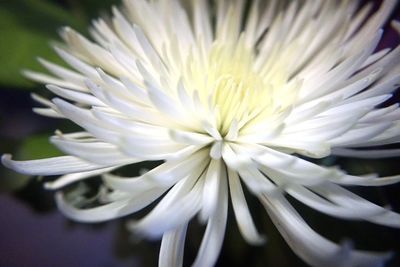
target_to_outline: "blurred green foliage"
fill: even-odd
[[[4,87],[21,88],[32,88],[35,84],[23,78],[21,74],[21,69],[32,69],[36,70],[41,69],[36,59],[39,56],[50,60],[54,62],[61,63],[61,61],[53,51],[50,45],[51,42],[59,39],[57,32],[60,28],[67,25],[76,29],[81,32],[86,33],[91,19],[96,18],[101,12],[108,11],[111,4],[117,4],[120,2],[116,0],[95,1],[97,0],[69,0],[65,1],[45,0],[14,0],[10,1],[0,1],[0,61],[2,65],[0,69],[0,86]]]
[[[50,157],[59,156],[63,154],[49,142],[49,137],[48,133],[43,135],[36,135],[25,139],[21,145],[20,149],[16,153],[16,157],[22,160],[24,159],[28,160],[33,159]]]

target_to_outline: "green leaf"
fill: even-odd
[[[69,25],[79,30],[84,29],[85,22],[80,18],[72,16],[70,12],[55,4],[44,0],[15,0],[11,1],[0,1],[0,29],[2,41],[0,43],[0,61],[3,65],[0,69],[0,85],[5,86],[31,88],[34,84],[21,76],[21,69],[25,69],[42,70],[36,59],[37,55],[55,62],[61,62],[52,49],[49,44],[52,40],[59,40],[57,32],[62,26]]]

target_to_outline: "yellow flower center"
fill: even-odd
[[[283,62],[275,62],[263,64],[258,69],[256,62],[256,51],[252,48],[247,48],[242,37],[237,43],[227,43],[216,40],[213,44],[208,53],[190,53],[183,70],[185,83],[189,86],[191,92],[197,91],[201,102],[205,109],[213,111],[215,125],[223,138],[228,132],[233,123],[237,123],[238,129],[244,129],[257,122],[281,111],[286,108],[294,102],[294,94],[287,95],[289,85],[293,90],[293,83],[288,85],[288,75]]]

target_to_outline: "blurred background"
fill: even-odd
[[[62,216],[55,206],[52,192],[42,189],[43,177],[29,177],[15,173],[0,166],[0,267],[71,266],[96,267],[157,266],[159,242],[142,240],[129,234],[124,227],[129,218],[100,224],[85,224],[75,223]],[[22,69],[43,70],[35,59],[39,56],[54,62],[63,64],[52,50],[50,43],[60,41],[57,32],[62,26],[68,25],[87,35],[87,28],[91,20],[101,15],[107,15],[111,5],[119,5],[119,0],[0,0],[0,153],[12,153],[16,159],[31,159],[60,155],[60,153],[48,143],[48,136],[58,129],[68,132],[77,128],[67,121],[45,118],[34,114],[31,109],[38,104],[31,100],[31,93],[49,96],[43,86],[29,81],[20,74]],[[231,211],[225,241],[218,266],[307,266],[292,253],[269,219],[263,207],[248,194],[248,201],[259,230],[267,235],[269,241],[265,246],[255,247],[246,244],[239,233]],[[290,199],[308,223],[319,233],[336,242],[351,239],[357,249],[385,251],[392,250],[398,253],[386,266],[396,267],[400,266],[400,230],[387,228],[363,222],[350,222],[332,218],[312,210]],[[340,165],[350,173],[358,174],[376,172],[382,175],[400,174],[399,158],[383,160],[364,160],[328,158],[321,163],[328,165]],[[400,185],[378,188],[351,188],[356,192],[376,203],[390,207],[400,212]],[[189,266],[196,254],[205,228],[195,221],[190,225],[185,251],[185,266]],[[399,38],[392,29],[387,29],[380,47],[392,47],[400,42]],[[398,102],[399,98],[397,94],[390,102]],[[399,7],[393,16],[399,18]],[[381,1],[373,1],[377,6]]]

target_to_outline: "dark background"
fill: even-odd
[[[141,241],[129,235],[124,226],[126,219],[100,224],[90,225],[74,223],[65,218],[54,206],[53,193],[42,189],[42,177],[28,177],[12,172],[0,166],[0,267],[68,266],[97,267],[157,266],[159,242]],[[43,86],[35,84],[22,77],[19,70],[26,69],[43,70],[35,61],[37,55],[59,63],[61,62],[51,50],[49,43],[58,40],[57,31],[62,25],[69,25],[86,34],[91,19],[108,12],[110,5],[120,3],[116,0],[66,0],[62,1],[50,0],[0,0],[0,153],[12,153],[17,159],[30,159],[56,155],[60,153],[48,144],[48,137],[56,129],[69,129],[73,127],[69,122],[41,117],[32,113],[31,108],[38,105],[31,100],[30,93],[34,92],[43,95],[48,95]],[[292,253],[269,219],[263,207],[248,194],[248,198],[252,213],[260,231],[266,234],[269,241],[265,246],[255,247],[246,244],[239,233],[231,211],[225,241],[218,266],[307,266]],[[319,233],[336,242],[341,242],[347,238],[354,241],[354,246],[359,249],[384,251],[391,250],[400,253],[400,230],[383,227],[364,222],[351,222],[329,217],[304,206],[291,199],[307,222]],[[329,164],[339,164],[352,173],[367,173],[376,171],[383,175],[400,174],[399,158],[383,160],[362,160],[329,158]],[[359,194],[379,204],[389,206],[400,212],[400,185],[378,188],[352,188]],[[185,266],[190,264],[196,255],[204,228],[194,221],[189,228],[185,252]],[[393,30],[387,28],[380,48],[397,45],[400,40]],[[400,267],[400,256],[396,255],[387,266]],[[398,7],[394,15],[399,19]],[[396,95],[392,102],[399,101]]]

